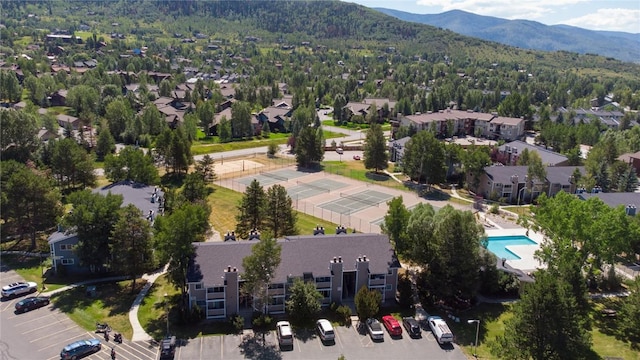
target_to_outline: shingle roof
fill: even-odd
[[[520,155],[524,149],[528,149],[531,152],[535,152],[539,154],[541,158],[543,165],[548,165],[553,166],[560,163],[567,161],[568,159],[567,157],[551,150],[545,149],[545,148],[533,145],[520,141],[514,141],[504,144],[499,147],[499,151],[504,152],[507,147],[514,148],[518,148],[518,154]]]
[[[281,262],[274,277],[274,282],[286,282],[289,275],[300,276],[306,272],[312,272],[314,277],[330,275],[329,264],[334,257],[342,256],[345,271],[355,270],[356,259],[365,254],[369,260],[369,268],[371,273],[387,273],[388,268],[399,267],[399,263],[392,248],[387,236],[378,234],[339,234],[341,235],[303,236],[288,237],[277,241],[282,247]],[[208,286],[222,284],[224,271],[229,266],[237,268],[241,275],[244,271],[242,264],[242,259],[251,254],[251,247],[258,241],[241,241],[237,242],[216,242],[194,243],[196,250],[196,255],[188,276],[189,281],[203,281]]]
[[[607,205],[614,208],[623,205],[623,206],[630,205],[635,205],[636,207],[640,207],[640,193],[604,193],[600,193],[594,194],[587,193],[579,194],[579,197],[584,200],[588,200],[589,198],[596,197],[603,201]]]
[[[145,216],[150,209],[157,213],[158,209],[158,202],[152,203],[151,198],[154,191],[155,187],[133,182],[133,181],[126,180],[120,182],[114,183],[95,190],[93,192],[105,195],[110,192],[115,195],[123,195],[123,207],[132,204],[138,208]],[[159,196],[163,196],[162,192],[158,187],[157,190]]]

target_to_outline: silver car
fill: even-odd
[[[15,297],[26,294],[32,293],[37,291],[37,283],[33,282],[17,282],[2,287],[1,293],[2,297],[8,298]]]
[[[377,319],[373,318],[370,318],[366,320],[367,330],[372,340],[384,340],[384,334],[383,329],[381,324]]]

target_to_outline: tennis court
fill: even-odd
[[[298,180],[296,185],[287,189],[288,195],[293,199],[304,199],[318,195],[331,192],[349,186],[349,185],[344,183],[329,179],[322,180],[318,180],[310,182],[303,182]]]
[[[272,172],[265,172],[250,176],[245,177],[237,180],[237,182],[246,186],[247,186],[255,179],[259,182],[261,186],[266,187],[276,183],[282,182],[286,182],[290,180],[299,177],[307,175],[305,174],[294,170],[286,169],[276,171]]]
[[[380,204],[385,202],[393,197],[393,195],[373,190],[367,190],[352,194],[340,193],[340,198],[320,205],[318,207],[341,214],[352,214],[367,208],[378,206]]]

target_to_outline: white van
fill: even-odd
[[[427,321],[432,332],[435,338],[439,344],[452,343],[453,341],[453,334],[446,323],[443,319],[437,316],[429,316]]]
[[[289,346],[293,347],[293,336],[292,329],[288,321],[281,321],[276,323],[276,329],[278,341],[280,346]]]
[[[326,319],[319,319],[316,323],[318,332],[320,337],[322,341],[330,342],[335,340],[335,335],[334,330],[330,322]]]

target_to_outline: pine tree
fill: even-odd
[[[236,229],[236,234],[242,238],[248,238],[249,232],[254,229],[258,229],[259,230],[263,228],[266,200],[266,195],[264,189],[255,178],[247,188],[239,206],[239,213],[236,218],[237,222]]]
[[[266,198],[265,221],[265,225],[266,229],[270,230],[272,235],[276,238],[287,235],[293,235],[297,234],[296,223],[296,214],[293,209],[291,199],[288,195],[285,188],[281,185],[275,184],[267,190]]]
[[[388,156],[386,144],[381,126],[376,123],[371,123],[369,130],[367,131],[366,140],[364,147],[364,164],[366,169],[374,169],[376,173],[380,170],[386,169],[388,166]]]

